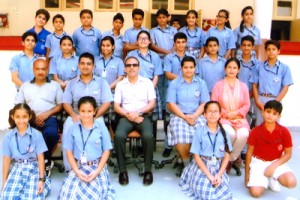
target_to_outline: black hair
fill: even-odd
[[[45,16],[46,20],[47,23],[50,18],[50,15],[48,11],[45,9],[38,9],[36,12],[35,17],[36,17],[41,14],[43,14]]]
[[[209,43],[213,41],[217,43],[218,47],[219,45],[219,41],[217,37],[212,37],[214,36],[210,37],[206,40],[205,45],[207,47]]]
[[[64,40],[68,40],[71,41],[73,47],[73,41],[72,37],[71,37],[67,35],[63,36],[60,40],[60,46]]]
[[[91,59],[93,64],[94,64],[94,59],[95,61],[94,56],[94,55],[88,52],[85,52],[81,54],[79,58],[78,62],[80,62],[82,58],[87,58]]]
[[[113,18],[113,21],[120,20],[123,24],[124,22],[124,18],[122,14],[121,13],[117,13]]]
[[[138,63],[139,66],[140,64],[139,60],[135,57],[134,56],[130,56],[128,57],[124,60],[124,63],[126,66],[126,62],[130,59],[135,59]]]
[[[267,47],[270,45],[275,45],[279,51],[281,46],[279,42],[280,41],[274,40],[267,40],[264,45],[265,46],[265,50],[267,50]]]
[[[173,25],[173,22],[178,22],[179,24],[179,26],[180,24],[181,26],[180,21],[178,18],[174,18],[173,20],[172,18],[171,25]]]
[[[228,153],[230,153],[228,145],[227,136],[226,138],[226,133],[221,123],[220,124],[220,120],[219,118],[218,124],[220,128],[222,135],[224,139],[225,147],[225,151]],[[221,107],[218,101],[208,101],[204,106],[204,113],[206,112],[209,106],[209,105],[214,104],[216,104],[218,106],[220,113],[221,111]]]
[[[80,18],[81,18],[83,14],[90,14],[92,19],[93,17],[93,12],[89,9],[84,9],[80,11]]]
[[[247,36],[242,37],[241,42],[242,45],[244,41],[248,41],[252,43],[253,46],[255,42],[255,41],[253,37],[251,35],[247,35]]]
[[[145,30],[141,30],[137,35],[137,38],[136,38],[138,41],[139,36],[144,33],[145,34],[147,35],[150,41],[151,41],[151,37],[149,32]]]
[[[169,16],[169,14],[167,10],[163,8],[161,8],[158,10],[157,11],[155,16],[157,17],[162,14],[163,15],[167,17]]]
[[[196,62],[194,58],[195,57],[189,56],[184,56],[181,62],[181,67],[183,67],[185,62],[193,62],[193,63],[196,68]]]
[[[63,15],[59,14],[57,14],[53,17],[52,21],[54,24],[55,19],[61,19],[64,24],[65,22],[65,17],[64,19]]]
[[[220,9],[222,10],[219,10],[218,14],[222,13],[221,12],[225,13],[226,17],[226,19],[228,19],[230,14],[230,12],[229,11],[225,9]],[[229,20],[226,22],[225,21],[225,26],[231,29],[231,26]]]
[[[237,58],[234,57],[230,58],[226,61],[226,62],[224,66],[225,70],[230,62],[234,62],[238,65],[238,69],[240,69],[240,62]]]
[[[110,36],[106,36],[102,38],[100,46],[101,44],[102,46],[102,42],[105,41],[110,41],[111,45],[114,46],[115,44],[114,38],[113,38]]]
[[[97,105],[95,98],[91,96],[83,96],[85,97],[81,97],[78,102],[78,110],[79,110],[81,105],[86,103],[90,103],[94,108],[96,111]]]
[[[35,126],[35,122],[36,118],[35,112],[32,110],[31,109],[26,103],[18,103],[20,104],[16,104],[9,112],[9,117],[8,121],[10,126],[10,129],[12,129],[16,127],[15,121],[12,118],[13,115],[15,114],[16,110],[23,109],[25,109],[27,112],[30,118],[29,123],[31,126]]]
[[[181,32],[177,32],[174,36],[174,41],[175,43],[177,39],[185,39],[187,42],[187,37],[185,33]]]
[[[189,14],[194,14],[197,20],[198,18],[198,12],[195,10],[189,10],[186,15],[186,19],[187,18]],[[197,21],[196,21],[195,25],[198,26]],[[187,27],[187,23],[186,21],[186,25]]]
[[[275,100],[271,100],[269,101],[266,103],[265,102],[264,109],[264,110],[268,109],[272,109],[279,113],[280,115],[283,109],[283,106],[282,105],[279,101]]]
[[[241,16],[243,17],[243,16],[247,10],[252,10],[253,13],[253,8],[251,6],[247,6],[243,8],[241,12]],[[244,31],[244,20],[242,20],[240,24],[240,32],[243,33]]]
[[[22,39],[23,43],[28,36],[32,36],[37,44],[37,34],[34,32],[29,31],[24,33],[23,32]]]
[[[144,11],[142,9],[136,8],[132,10],[132,17],[133,19],[135,15],[141,15],[143,19],[144,17]]]

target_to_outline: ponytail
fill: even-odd
[[[226,133],[221,123],[219,121],[218,124],[221,130],[222,135],[224,139],[225,147],[225,151],[228,153],[230,153],[228,145],[227,136],[226,138]]]
[[[241,33],[245,32],[244,31],[244,20],[242,20],[240,24],[240,27],[239,28]]]

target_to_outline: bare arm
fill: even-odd
[[[110,84],[110,88],[111,90],[115,89],[117,83],[123,79],[125,77],[123,76],[118,76],[118,77],[114,82]]]
[[[155,75],[153,78],[152,82],[155,89],[156,85],[157,87],[158,79],[159,79],[158,75]]]
[[[138,43],[136,42],[132,44],[128,43],[130,42],[125,42],[124,45],[124,49],[125,51],[129,51],[134,50],[139,48],[138,45]]]
[[[168,80],[173,80],[179,76],[176,74],[174,74],[170,72],[165,71],[165,75]]]
[[[87,182],[87,175],[83,172],[79,170],[75,159],[74,156],[73,152],[69,150],[66,150],[66,155],[69,163],[73,171],[80,180]]]
[[[207,177],[211,182],[212,184],[214,181],[214,177],[210,172],[203,161],[199,155],[195,154],[193,155],[195,162],[196,162],[198,166]]]
[[[263,106],[264,106],[259,100],[258,88],[258,84],[254,83],[253,82],[253,86],[252,88],[254,100],[257,107],[261,110],[263,110]]]
[[[224,57],[226,60],[230,58],[231,56],[231,54],[232,50],[230,49],[228,49]]]
[[[106,164],[110,154],[110,150],[105,150],[107,151],[104,151],[102,155],[99,163],[98,166],[94,172],[90,173],[87,177],[87,182],[91,182],[93,180],[99,175]]]
[[[95,116],[97,118],[105,114],[106,112],[109,108],[111,104],[111,102],[104,102],[106,103],[102,103],[101,105],[97,110],[97,112]]]
[[[153,43],[151,43],[151,49],[156,52],[159,53],[167,55],[168,54],[172,52],[170,51],[168,51],[158,46]]]
[[[280,102],[285,96],[287,94],[289,87],[290,86],[284,86],[281,91],[276,98],[276,100]]]
[[[246,188],[249,181],[250,165],[251,162],[254,149],[254,146],[248,145],[248,148],[245,161],[245,179],[244,181]]]
[[[199,59],[203,58],[203,57],[205,53],[205,47],[203,47],[205,46],[201,47],[199,58]]]
[[[38,155],[38,162],[39,174],[39,178],[44,178],[45,162],[44,158],[44,154],[42,153]],[[38,194],[41,194],[43,192],[44,188],[44,183],[43,181],[39,181],[38,184]]]
[[[63,103],[63,107],[64,109],[72,119],[74,123],[75,122],[79,121],[80,117],[79,114],[75,113],[75,112],[70,104],[66,103]]]
[[[14,84],[19,87],[21,87],[23,83],[19,78],[19,74],[16,70],[15,72],[11,72],[11,79]]]
[[[2,191],[3,189],[9,174],[9,170],[11,162],[11,157],[5,156],[3,156],[3,164],[2,179]]]
[[[49,110],[37,115],[36,118],[36,123],[38,126],[42,126],[45,120],[49,118],[49,117],[54,115],[58,113],[62,110],[63,106],[62,104],[59,104],[57,105],[53,108]]]

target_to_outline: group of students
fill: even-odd
[[[248,6],[243,9],[241,14],[243,19],[239,27],[232,32],[229,22],[229,11],[221,9],[216,16],[217,26],[209,29],[207,33],[197,26],[198,13],[193,10],[188,11],[186,17],[186,26],[179,28],[168,25],[169,13],[164,9],[159,9],[156,14],[158,26],[150,30],[142,27],[144,12],[140,9],[134,9],[132,13],[133,27],[126,30],[124,36],[120,34],[125,20],[120,12],[113,17],[113,29],[103,33],[92,25],[93,15],[92,11],[85,9],[80,12],[81,27],[76,29],[72,37],[63,30],[65,21],[63,16],[58,14],[53,17],[54,33],[49,33],[44,27],[50,17],[48,11],[41,9],[36,12],[35,26],[22,35],[24,51],[13,58],[10,65],[10,71],[18,92],[23,91],[24,83],[33,81],[39,75],[33,73],[34,62],[44,56],[49,69],[49,73],[62,90],[72,93],[69,82],[75,87],[77,81],[88,72],[88,65],[95,65],[93,74],[107,81],[112,94],[120,81],[126,76],[127,68],[139,67],[138,75],[151,80],[155,92],[156,102],[154,110],[162,120],[167,112],[171,113],[170,123],[165,130],[167,132],[164,156],[169,156],[173,145],[175,146],[180,158],[178,162],[181,189],[189,196],[198,199],[232,199],[232,194],[229,189],[229,179],[226,173],[231,165],[241,175],[240,170],[236,161],[248,140],[248,147],[245,164],[245,183],[251,195],[256,197],[261,196],[265,188],[269,187],[275,191],[279,191],[278,183],[289,188],[296,187],[296,179],[291,171],[285,164],[290,159],[292,152],[292,139],[288,130],[278,123],[282,109],[281,101],[293,83],[289,67],[277,59],[280,49],[279,41],[270,40],[265,43],[265,48],[268,59],[264,62],[257,61],[257,49],[261,42],[259,30],[253,23],[253,8]],[[70,169],[59,195],[59,199],[114,199],[115,192],[111,185],[106,165],[112,146],[109,133],[103,122],[93,118],[99,113],[99,103],[95,99],[99,92],[92,95],[81,97],[75,106],[76,113],[69,119],[74,121],[63,134],[63,145]],[[16,196],[33,199],[42,199],[50,192],[50,180],[44,173],[45,165],[44,154],[49,148],[35,127],[43,124],[36,124],[36,113],[25,103],[19,103],[11,110],[9,118],[11,129],[5,136],[3,146],[4,157],[2,190],[1,199],[8,199]],[[246,119],[248,110],[254,110],[257,118],[257,125],[249,135],[250,128]],[[78,66],[82,59],[88,57],[86,52],[96,59],[82,64],[80,70]],[[140,108],[135,118],[140,120]],[[136,64],[125,63],[133,60],[137,60]],[[15,163],[9,170],[12,159]],[[190,163],[190,153],[194,157]],[[120,185],[125,180],[119,178]],[[117,103],[121,105],[122,101],[118,99]],[[82,87],[83,94],[86,88]],[[71,101],[70,106],[74,108]]]

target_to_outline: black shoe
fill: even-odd
[[[169,157],[172,151],[172,148],[165,148],[162,154],[163,157]]]
[[[151,185],[153,182],[153,176],[152,172],[144,172],[143,184],[146,185]]]
[[[121,172],[119,175],[119,183],[122,185],[127,185],[129,182],[128,173],[126,172]]]
[[[232,167],[236,172],[236,175],[239,176],[243,175],[242,174],[240,169],[235,162],[234,164],[233,162]]]
[[[180,163],[178,163],[176,174],[177,177],[181,177],[181,175],[183,171],[184,167],[184,163],[182,162]]]
[[[45,175],[48,177],[52,176],[51,175],[51,169],[53,168],[54,164],[54,163],[51,159],[50,163],[48,160],[45,164]]]

